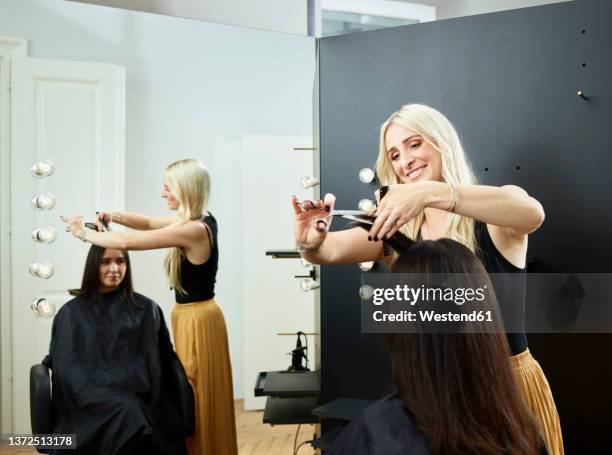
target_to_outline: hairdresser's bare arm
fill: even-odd
[[[107,223],[112,222],[117,223],[136,230],[153,230],[165,227],[176,221],[176,216],[171,216],[151,217],[143,214],[132,212],[100,212],[98,215],[98,220],[105,220]]]
[[[457,187],[458,199],[456,212],[480,221],[486,223],[488,231],[495,246],[509,262],[520,268],[525,267],[528,244],[528,235],[537,230],[544,221],[545,215],[542,205],[519,186],[508,185],[500,187],[476,185]]]
[[[336,232],[328,233],[323,243],[317,252],[301,252],[302,256],[311,263],[318,264],[330,264],[353,263],[363,262],[383,259],[383,251],[382,242],[375,242],[367,240],[368,232],[360,227]]]
[[[495,245],[505,258],[518,267],[524,267],[529,234],[537,230],[544,220],[545,215],[541,204],[520,187],[509,185],[500,187],[481,185],[457,185],[454,198],[452,188],[447,183],[426,181],[408,185],[395,185],[390,188],[386,196],[379,203],[377,219],[369,235],[381,238],[392,235],[404,224],[423,210],[429,208],[448,210],[454,207],[454,213],[485,223]]]
[[[205,255],[201,248],[210,248],[207,239],[209,234],[204,224],[196,221],[191,221],[181,224],[174,224],[154,230],[122,232],[98,232],[86,230],[81,216],[63,220],[68,226],[71,233],[85,241],[101,247],[122,250],[145,250],[176,247],[196,251],[200,257]]]
[[[460,209],[460,214],[474,214],[473,218],[486,223],[488,231],[495,246],[509,262],[520,268],[525,267],[528,244],[528,235],[537,230],[544,221],[545,215],[542,205],[519,186],[508,185],[500,187],[482,186],[478,185],[458,188],[459,197],[464,197],[463,203]]]
[[[483,222],[492,227],[505,231],[505,235],[511,237],[522,237],[532,233],[538,229],[544,221],[545,215],[542,205],[521,188],[513,185],[507,185],[500,187],[480,185],[457,186],[457,204],[455,212]]]
[[[455,197],[448,183],[427,181],[406,185],[402,184],[391,186],[386,196],[379,203],[376,222],[370,232],[370,236],[379,238],[392,235],[405,223],[427,208],[436,208],[442,210],[448,210],[454,207],[454,213],[468,217],[498,228],[504,232],[506,236],[518,238],[524,237],[538,229],[544,219],[544,211],[541,204],[520,187],[509,185],[500,187],[480,185],[461,185],[456,187]]]

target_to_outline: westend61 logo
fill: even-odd
[[[497,330],[495,322],[495,298],[491,284],[478,275],[470,274],[381,274],[362,275],[362,285],[358,291],[361,299],[362,329],[363,333],[455,333],[465,331],[479,332]]]
[[[412,306],[420,302],[453,302],[457,305],[462,305],[467,302],[482,302],[486,296],[487,285],[477,288],[454,288],[426,287],[424,284],[416,288],[405,285],[396,285],[395,288],[373,288],[372,303],[378,306],[390,301],[401,302],[405,302]]]

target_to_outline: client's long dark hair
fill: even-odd
[[[481,455],[518,454],[525,455],[539,453],[540,436],[534,419],[519,388],[510,364],[510,353],[490,279],[477,257],[465,246],[451,239],[417,242],[401,254],[391,268],[394,273],[449,274],[464,288],[482,287],[484,282],[491,291],[487,296],[485,310],[492,310],[494,330],[480,331],[472,324],[468,333],[394,333],[385,335],[385,341],[391,357],[395,385],[401,399],[410,412],[417,428],[431,440],[432,454],[476,454]],[[470,311],[467,302],[461,312]]]
[[[98,301],[101,295],[100,290],[101,285],[99,276],[100,264],[106,249],[92,244],[87,257],[81,287],[76,293],[78,296],[90,299],[94,303]],[[131,272],[130,260],[127,251],[121,251],[126,262],[126,272],[124,277],[118,287],[120,294],[125,301],[131,302],[135,302],[134,295]]]

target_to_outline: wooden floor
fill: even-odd
[[[236,420],[239,455],[293,455],[294,440],[298,426],[294,425],[270,426],[262,423],[263,412],[243,412],[243,400],[236,400]],[[314,438],[315,426],[311,425],[302,425],[297,440],[297,444]],[[34,450],[9,448],[0,445],[0,455],[33,455],[38,453]],[[311,455],[315,453],[310,444],[305,444],[298,449],[297,455]]]
[[[236,400],[236,420],[239,455],[293,455],[293,447],[298,425],[289,425],[273,426],[262,424],[263,412],[244,412],[242,400]],[[314,439],[315,425],[301,425],[297,441],[297,446],[302,442]],[[297,453],[299,455],[311,455],[315,453],[310,444],[303,444]]]

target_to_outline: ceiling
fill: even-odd
[[[396,1],[408,3],[413,3],[431,6],[437,6],[448,1],[449,0],[393,0]]]

